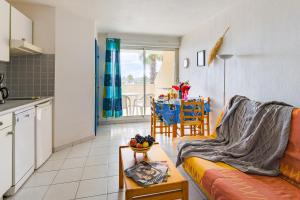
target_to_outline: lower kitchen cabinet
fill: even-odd
[[[36,170],[49,158],[52,153],[52,99],[47,99],[29,103],[28,105],[21,104],[20,107],[13,107],[9,113],[5,114],[0,112],[0,200],[1,200],[3,195],[7,197],[15,194],[33,173],[35,168],[35,160],[36,162]]]
[[[12,186],[12,168],[13,170],[12,163],[12,154],[13,156],[12,147],[12,126],[10,126],[0,130],[0,158],[1,162],[0,167],[0,199],[4,193]]]

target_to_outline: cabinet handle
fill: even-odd
[[[4,125],[3,124],[3,122],[0,122],[0,126]]]
[[[8,131],[6,135],[13,135],[13,132],[11,130],[9,133]]]
[[[26,113],[25,117],[29,117],[31,115],[27,114]]]

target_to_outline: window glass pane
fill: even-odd
[[[175,51],[166,51],[150,50],[146,50],[145,57],[146,64],[145,73],[146,79],[145,77],[146,83],[146,96],[145,94],[146,102],[145,107],[146,111],[146,115],[150,115],[150,96],[154,96],[156,98],[161,94],[166,94],[171,87],[175,82]]]
[[[145,50],[145,55],[143,50],[122,49],[120,54],[121,58],[120,57],[122,80],[122,88],[123,106],[123,110],[124,116],[131,116],[150,115],[150,95],[156,98],[161,94],[166,94],[171,87],[175,82],[175,51],[151,50]],[[145,72],[144,69],[144,58],[145,60]],[[145,82],[145,88],[144,85],[144,80]]]
[[[134,50],[122,49],[120,55],[121,72],[122,80],[122,96],[123,116],[128,116],[143,115],[144,105],[144,71],[143,54],[143,50]]]

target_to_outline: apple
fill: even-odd
[[[149,143],[147,141],[143,142],[143,146],[142,144],[143,148],[145,148],[149,147]]]
[[[142,148],[144,146],[142,144],[138,143],[136,144],[136,148]]]
[[[130,141],[130,146],[135,147],[137,144],[137,142],[135,138],[132,138]]]

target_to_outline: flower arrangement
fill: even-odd
[[[186,82],[181,82],[177,85],[172,86],[172,88],[176,90],[176,92],[177,90],[179,94],[179,98],[182,99],[187,100],[188,98],[188,93],[191,87],[189,83],[189,81],[184,81]]]

